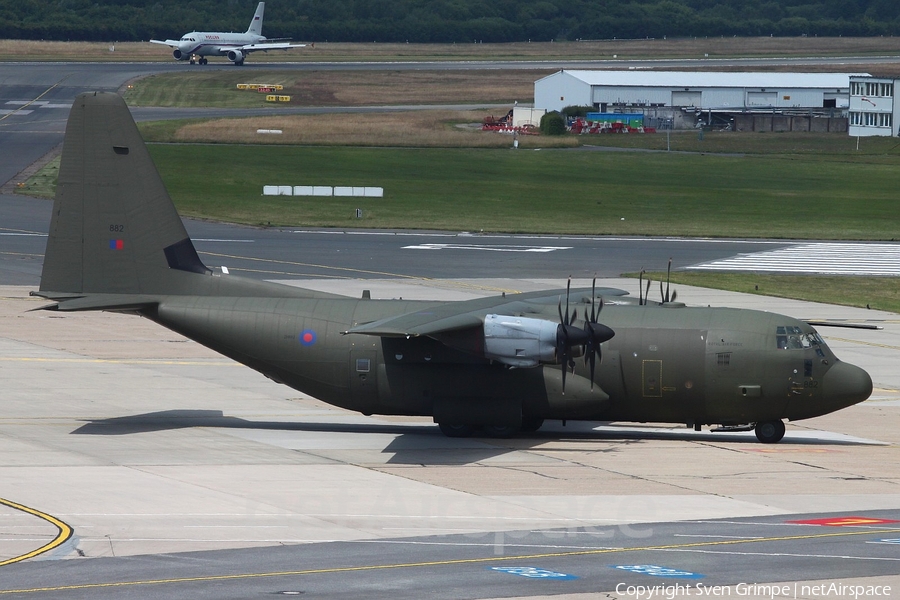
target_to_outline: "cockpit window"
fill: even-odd
[[[817,348],[825,343],[817,332],[804,333],[799,326],[777,326],[776,331],[777,348],[790,350],[795,349],[804,349]]]

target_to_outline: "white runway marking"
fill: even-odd
[[[687,267],[687,270],[772,272],[807,273],[841,275],[900,276],[900,244],[878,243],[811,243],[796,245],[780,249],[746,254]]]
[[[571,249],[571,247],[547,246],[494,245],[462,244],[449,244],[432,243],[428,244],[405,246],[402,249],[433,250],[476,250],[500,252],[518,252],[545,253],[557,250],[562,250]]]
[[[72,107],[71,103],[52,103],[48,101],[8,101],[4,104],[14,106],[33,106],[36,108],[63,108],[68,109]],[[21,112],[19,114],[25,114],[27,113]]]

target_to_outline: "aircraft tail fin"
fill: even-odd
[[[44,261],[39,295],[56,299],[99,294],[158,295],[175,292],[188,273],[211,273],[199,257],[169,196],[123,99],[118,94],[93,92],[79,95],[74,102],[66,129],[55,200]]]
[[[259,2],[257,9],[246,33],[251,34],[262,36],[262,27],[264,15],[265,2]]]

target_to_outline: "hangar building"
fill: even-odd
[[[560,110],[567,106],[592,106],[601,112],[629,108],[692,107],[705,111],[740,111],[770,109],[812,109],[831,108],[846,109],[849,103],[850,76],[863,74],[829,73],[704,72],[674,72],[633,70],[618,71],[563,70],[534,82],[535,107],[550,110]]]

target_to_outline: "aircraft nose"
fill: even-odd
[[[837,361],[825,374],[823,378],[823,392],[827,402],[837,407],[846,407],[866,400],[871,394],[873,387],[871,378],[866,371],[852,364]]]

